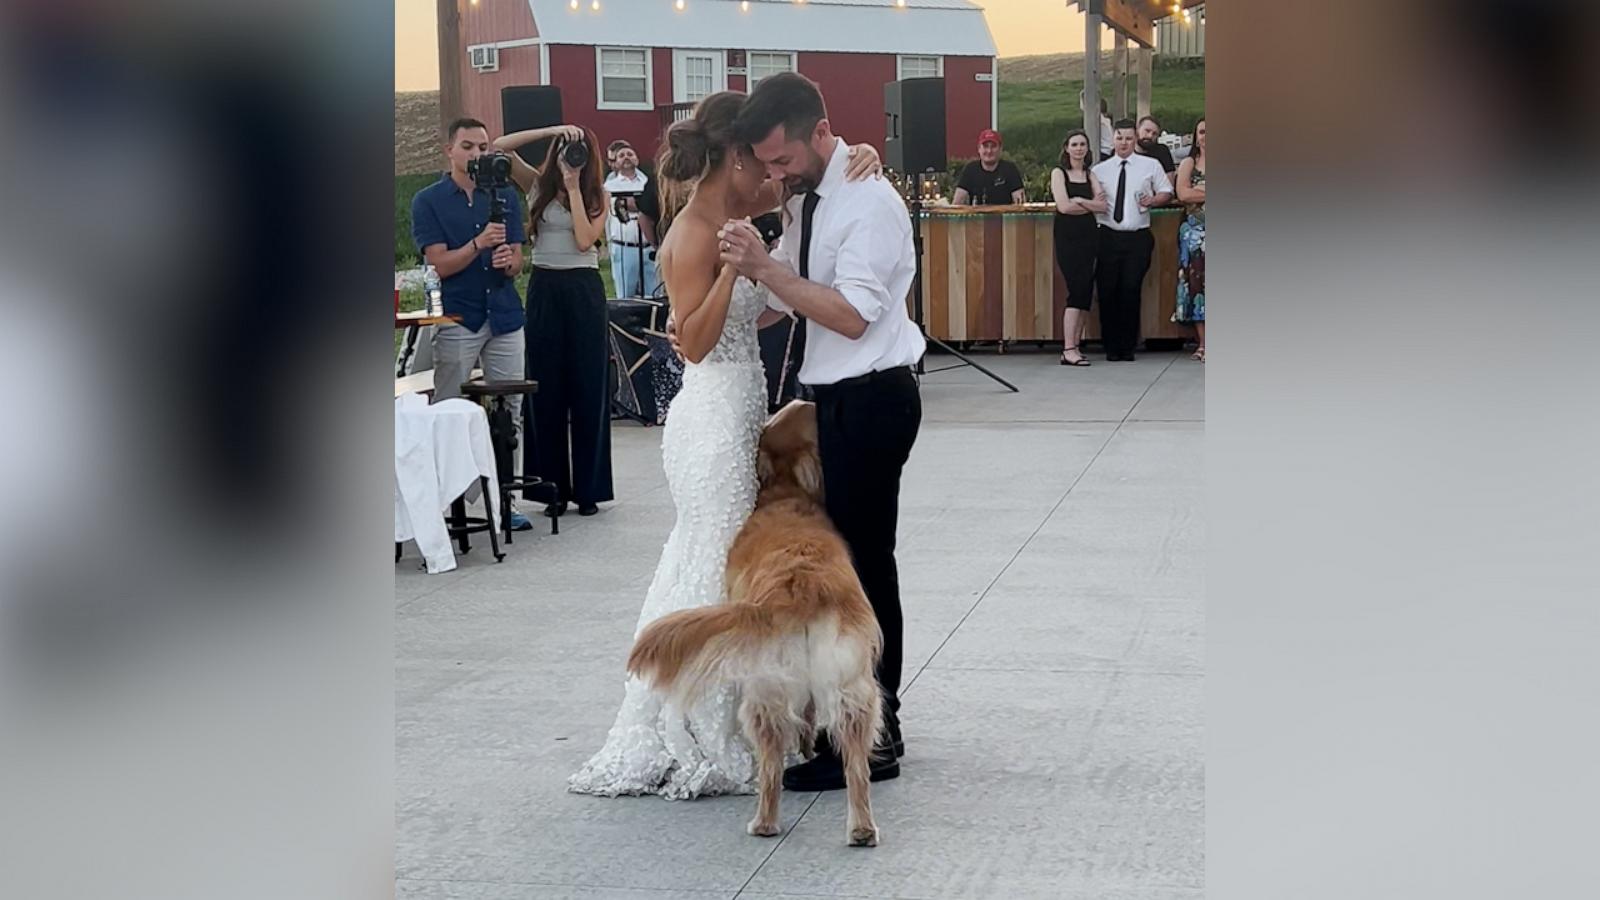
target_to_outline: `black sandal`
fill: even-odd
[[[1091,366],[1090,361],[1083,357],[1080,348],[1077,345],[1063,350],[1059,362],[1061,366]],[[1071,351],[1078,351],[1081,355],[1077,361],[1067,360],[1066,354]]]

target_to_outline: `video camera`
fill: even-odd
[[[505,204],[501,196],[501,189],[511,186],[512,159],[509,154],[496,150],[481,155],[467,162],[467,174],[473,179],[477,187],[487,191],[491,198],[490,221],[494,223],[505,223]]]
[[[636,213],[628,208],[628,201],[632,200],[637,208],[637,200],[643,195],[644,191],[619,191],[611,192],[613,203],[613,213],[621,224],[627,224],[631,221]]]
[[[479,187],[490,190],[511,185],[512,160],[509,154],[496,150],[479,156],[467,162],[467,172]]]

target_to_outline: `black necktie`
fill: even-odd
[[[1116,192],[1115,203],[1113,213],[1113,220],[1119,224],[1124,220],[1123,208],[1126,197],[1127,177],[1127,160],[1122,160]]]
[[[809,257],[812,226],[815,211],[821,196],[813,191],[805,194],[802,211],[798,267],[798,274],[803,278],[809,277]]]

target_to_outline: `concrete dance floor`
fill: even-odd
[[[621,668],[644,594],[673,516],[658,456],[662,430],[618,422],[614,430],[617,500],[595,518],[565,517],[561,536],[523,532],[498,566],[480,539],[455,572],[428,577],[411,546],[396,571],[397,872],[400,898],[702,900],[717,898],[1073,898],[1077,900],[1163,900],[1203,897],[1204,367],[1183,353],[1141,353],[1137,362],[1062,368],[1051,352],[979,357],[1023,389],[1012,395],[970,369],[931,374],[923,382],[924,421],[902,491],[899,558],[907,629],[903,721],[908,750],[901,778],[872,788],[883,845],[870,850],[845,847],[843,793],[784,795],[784,835],[765,840],[744,834],[753,796],[674,803],[651,797],[607,800],[565,793],[564,780],[601,744],[621,699]]]

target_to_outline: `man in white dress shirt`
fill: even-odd
[[[1154,242],[1150,230],[1150,208],[1166,204],[1172,199],[1173,187],[1160,162],[1137,153],[1137,131],[1134,121],[1125,119],[1114,125],[1113,155],[1092,168],[1110,201],[1107,213],[1097,214],[1101,235],[1096,278],[1099,299],[1102,341],[1109,361],[1134,361],[1134,348],[1138,341],[1142,282],[1149,267]]]
[[[785,205],[789,219],[776,251],[769,256],[758,232],[747,222],[729,222],[722,232],[722,260],[767,287],[779,303],[807,318],[806,345],[799,378],[815,393],[827,512],[850,548],[855,568],[883,632],[884,646],[877,673],[885,698],[885,730],[871,762],[872,781],[897,777],[903,748],[898,716],[904,633],[895,552],[900,477],[920,427],[921,402],[912,368],[926,350],[923,335],[907,314],[906,301],[915,270],[909,214],[901,196],[884,179],[845,180],[848,146],[832,134],[821,95],[814,83],[793,72],[764,78],[750,96],[736,129],[773,178],[783,180],[791,196]],[[784,787],[800,792],[845,788],[842,763],[825,739],[819,737],[817,758],[785,771]]]
[[[613,281],[618,297],[655,297],[659,283],[653,250],[654,223],[641,213],[640,199],[648,189],[649,179],[638,167],[638,153],[625,141],[615,141],[607,148],[614,161],[614,170],[604,183],[605,188],[623,209],[608,218],[607,235]]]

